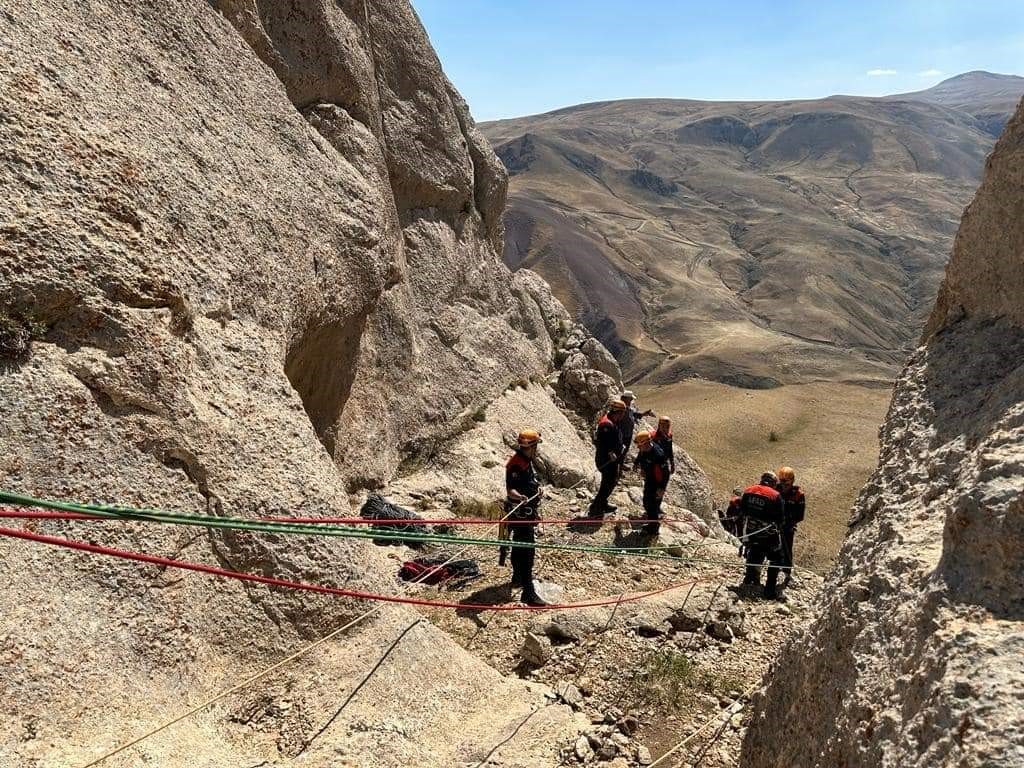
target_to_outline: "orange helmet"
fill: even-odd
[[[639,446],[644,445],[652,440],[652,434],[648,431],[644,430],[637,433],[634,439],[635,444]]]
[[[779,468],[776,474],[777,477],[780,482],[795,482],[795,473],[792,467],[784,466]]]
[[[536,445],[542,442],[542,440],[540,432],[532,429],[525,429],[520,431],[517,437],[517,442],[520,447],[528,447]]]
[[[608,407],[609,412],[621,411],[623,412],[627,410],[626,404],[621,400],[617,399],[609,402]]]

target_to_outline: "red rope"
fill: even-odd
[[[500,521],[477,518],[389,520],[364,518],[326,517],[255,517],[254,521],[301,524],[377,525],[383,527],[413,525],[493,525]],[[0,507],[0,518],[99,521],[111,521],[115,518],[78,513],[20,508]],[[689,526],[699,533],[698,527],[693,521],[669,518],[661,518],[656,521],[645,518],[632,518],[628,519],[610,518],[545,519],[541,518],[538,522],[546,524],[581,525],[621,522],[640,524],[648,522],[673,523]],[[524,524],[533,526],[537,521],[508,519],[499,522],[508,525]],[[139,511],[139,515],[145,515],[146,511]]]
[[[4,536],[161,566],[188,570],[272,586],[310,591],[338,596],[403,604],[484,611],[518,611],[557,610],[603,606],[637,601],[697,583],[700,579],[679,582],[656,590],[587,602],[536,606],[513,604],[495,605],[447,602],[419,598],[392,596],[285,580],[228,570],[213,566],[106,547],[85,542],[38,534],[28,531],[0,527],[0,536]]]

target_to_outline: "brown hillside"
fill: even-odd
[[[837,97],[814,101],[766,103],[719,103],[675,100],[637,100],[589,104],[481,126],[511,174],[505,245],[505,262],[539,270],[567,306],[617,354],[629,379],[665,383],[696,375],[731,384],[759,387],[818,379],[887,381],[919,332],[937,288],[960,213],[975,188],[993,138],[973,114],[910,96],[904,100]]]

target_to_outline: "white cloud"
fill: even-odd
[[[921,77],[935,77],[944,74],[943,71],[935,68],[930,68],[917,73]]]
[[[873,77],[892,76],[898,74],[897,70],[892,69],[880,68],[874,68],[876,69],[871,69],[866,72],[867,76]]]

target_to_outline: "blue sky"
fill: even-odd
[[[931,0],[834,2],[797,0],[712,2],[651,0],[412,0],[452,81],[465,96],[477,121],[524,115],[589,101],[636,97],[666,97],[712,99],[775,99],[812,98],[835,94],[879,95],[927,88],[948,76],[975,69],[1024,75],[1024,0]]]

